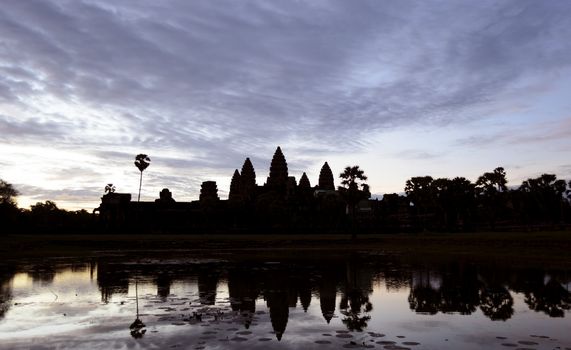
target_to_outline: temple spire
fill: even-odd
[[[230,187],[229,195],[228,199],[231,201],[239,201],[241,198],[241,176],[238,170],[239,169],[236,169],[232,177]]]
[[[215,181],[204,181],[201,186],[201,189],[199,198],[200,202],[217,201],[219,200],[217,186]]]
[[[280,147],[278,146],[273,156],[271,163],[269,176],[267,180],[267,185],[276,187],[285,186],[288,180],[288,170],[287,163]]]
[[[242,167],[240,178],[241,191],[243,199],[248,200],[253,199],[255,195],[256,183],[256,176],[254,168],[249,158],[246,159]]]
[[[305,172],[301,176],[298,187],[301,189],[310,189],[311,185],[310,186],[310,182]]]
[[[320,171],[318,187],[321,190],[335,190],[334,183],[334,179],[333,174],[327,162],[325,162]]]

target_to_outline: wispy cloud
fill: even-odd
[[[189,178],[209,171],[224,172],[239,168],[247,155],[265,168],[276,144],[291,148],[291,168],[301,172],[304,167],[323,162],[332,148],[351,153],[367,147],[367,135],[409,125],[458,125],[481,118],[484,110],[490,115],[508,99],[525,99],[525,94],[547,93],[550,88],[550,78],[571,67],[571,4],[563,1],[393,2],[361,1],[356,2],[174,1],[165,4],[154,1],[121,2],[111,1],[32,0],[11,2],[0,8],[0,114],[0,139],[3,143],[44,145],[50,139],[49,147],[62,147],[89,156],[121,160],[143,151],[161,160],[165,172],[156,176],[171,175],[177,169]],[[431,154],[409,153],[408,157],[427,157]],[[486,142],[485,137],[463,142]]]

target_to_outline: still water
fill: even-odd
[[[502,261],[474,262],[467,260],[430,260],[363,252],[346,256],[316,256],[304,253],[292,253],[270,259],[228,255],[209,259],[188,254],[150,255],[111,255],[88,258],[53,258],[0,263],[0,349],[6,349],[235,349],[329,349],[352,348],[403,349],[571,349],[571,275],[570,270],[513,265]]]

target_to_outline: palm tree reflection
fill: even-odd
[[[368,322],[372,317],[368,314],[372,311],[373,306],[368,297],[372,291],[371,280],[371,274],[367,271],[361,268],[361,264],[353,254],[349,259],[346,265],[346,286],[340,302],[340,312],[345,316],[342,321],[350,331],[362,331],[368,326]]]
[[[131,331],[130,332],[131,336],[136,339],[142,338],[146,332],[146,329],[144,329],[145,325],[140,319],[139,316],[138,294],[138,286],[137,279],[135,279],[136,304],[136,319],[129,327]]]
[[[532,310],[545,313],[551,317],[564,317],[566,311],[571,309],[571,293],[564,288],[558,281],[551,277],[545,285],[541,284],[535,285],[531,291],[525,292],[525,302],[529,307]]]

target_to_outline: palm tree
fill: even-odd
[[[490,227],[494,231],[496,219],[503,212],[506,206],[508,192],[507,191],[507,182],[505,169],[501,167],[497,167],[493,172],[487,172],[478,178],[475,185],[477,199],[478,199],[484,209],[484,214],[488,219]]]
[[[107,184],[105,187],[105,193],[114,193],[116,189],[116,187],[112,184]]]
[[[347,166],[340,175],[340,178],[343,179],[341,183],[344,187],[338,187],[341,194],[346,200],[351,218],[351,224],[354,225],[355,217],[355,207],[360,200],[370,198],[370,190],[368,185],[363,182],[367,180],[367,176],[364,175],[364,171],[357,166]],[[352,228],[352,237],[355,238],[354,226]],[[361,189],[358,189],[360,185]]]
[[[435,200],[434,192],[435,186],[433,185],[434,179],[430,176],[420,176],[414,177],[406,181],[404,190],[409,202],[413,204],[413,210],[414,216],[419,223],[423,231],[427,229],[426,217],[430,217],[434,214]]]
[[[140,175],[140,182],[138,198],[138,203],[140,200],[140,196],[142,184],[142,174],[145,169],[150,165],[150,158],[145,154],[138,154],[134,163],[139,170],[141,174]]]
[[[358,185],[359,185],[358,181],[366,181],[368,177],[364,175],[364,171],[359,168],[359,166],[348,166],[343,170],[345,171],[339,175],[344,180],[340,183],[345,186],[350,190],[354,190],[358,189]]]

